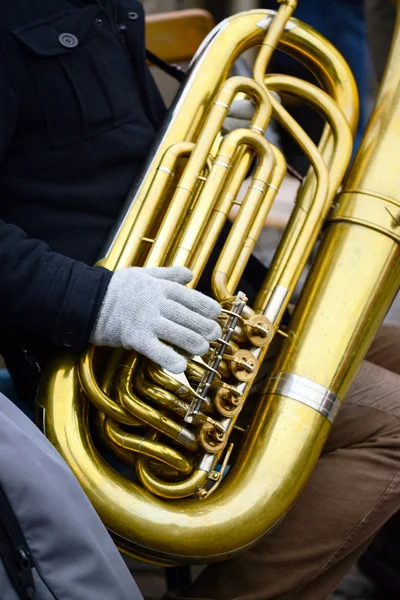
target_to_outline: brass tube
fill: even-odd
[[[192,470],[192,464],[179,452],[157,441],[149,440],[145,437],[128,433],[122,430],[118,424],[107,418],[105,419],[105,431],[113,443],[134,453],[157,460],[175,469],[180,473],[187,476]]]
[[[240,251],[242,245],[253,223],[255,217],[268,189],[266,185],[270,180],[275,163],[275,155],[268,141],[262,136],[250,131],[238,129],[227,135],[220,149],[220,155],[229,161],[241,144],[252,148],[258,154],[260,161],[255,174],[247,196],[241,210],[242,218],[237,217],[234,224],[235,236],[234,243],[232,232],[225,245],[225,251],[220,256],[215,269],[212,280],[213,295],[221,302],[230,298],[231,294],[228,289],[228,280]]]
[[[148,461],[144,459],[138,459],[136,469],[138,477],[143,485],[152,493],[166,499],[173,499],[186,498],[196,493],[196,491],[204,485],[208,477],[208,473],[197,468],[190,477],[181,482],[166,482],[158,477],[152,472]]]
[[[188,208],[198,180],[198,175],[203,171],[215,139],[219,133],[230,106],[237,93],[242,91],[258,100],[252,122],[253,127],[264,129],[268,123],[271,113],[271,104],[266,91],[264,87],[244,77],[232,77],[224,83],[211,109],[199,139],[192,153],[163,221],[163,231],[157,237],[146,262],[147,267],[162,264],[163,258],[167,255],[173,241],[171,236],[163,233],[171,230]],[[197,206],[196,214],[200,211],[203,215],[203,219],[211,211],[227,177],[227,173],[231,163],[217,158],[200,196]],[[180,253],[181,257],[178,264],[186,265],[189,260],[192,244],[196,245],[197,236],[192,234],[189,227],[190,238],[184,237]],[[194,225],[197,235],[198,219],[195,220]],[[184,252],[185,247],[189,254]],[[192,218],[189,224],[193,224]]]
[[[329,170],[330,188],[330,194],[334,195],[342,181],[344,172],[351,155],[353,143],[352,131],[341,109],[333,99],[325,92],[311,83],[291,76],[279,75],[266,75],[265,82],[269,90],[274,91],[278,90],[282,93],[302,101],[312,108],[323,117],[329,129],[334,145],[328,149],[320,142],[318,148]],[[285,117],[282,113],[279,118],[283,127]]]
[[[268,283],[276,280],[281,285],[291,289],[287,283],[287,279],[292,284],[299,257],[303,262],[308,258],[304,254],[308,247],[308,239],[305,234],[304,227],[305,222],[311,229],[310,220],[314,225],[316,220],[322,220],[323,209],[328,206],[329,179],[327,169],[316,147],[304,131],[274,97],[270,97],[278,117],[284,119],[286,126],[305,151],[315,169],[317,180],[317,189],[313,200],[313,211],[308,210],[303,213],[297,206],[289,224],[290,236],[286,230],[268,273]],[[213,291],[220,300],[223,292],[214,288]],[[218,285],[222,286],[225,282],[219,274]],[[282,272],[286,280],[281,282]],[[219,264],[216,270],[222,271]],[[275,286],[267,288],[273,291]],[[224,268],[223,275],[228,270]],[[296,254],[292,253],[296,247]],[[290,301],[288,296],[286,302]],[[226,288],[222,291],[227,292]]]
[[[146,556],[152,556],[162,562],[179,563],[186,561],[192,563],[220,561],[226,554],[246,547],[276,523],[294,501],[307,479],[317,459],[330,428],[327,420],[308,407],[291,400],[274,401],[271,405],[264,405],[246,438],[237,463],[218,491],[204,502],[198,499],[188,498],[169,503],[146,492],[137,484],[131,481],[127,487],[125,478],[111,468],[95,449],[87,433],[86,406],[74,392],[78,384],[72,362],[68,364],[64,362],[64,369],[48,371],[47,384],[58,389],[62,386],[63,394],[60,398],[63,409],[54,421],[54,411],[60,409],[60,403],[46,402],[46,432],[62,453],[88,494],[95,508],[111,531],[124,533],[124,539],[134,540],[136,551],[132,548],[130,553],[143,555],[140,546],[147,549]],[[297,436],[285,437],[285,432],[292,430],[293,419],[302,424]],[[205,530],[212,532],[212,537],[204,536]],[[73,404],[62,400],[73,397]]]
[[[113,401],[109,396],[102,391],[96,380],[93,369],[93,358],[94,346],[89,346],[79,362],[79,374],[82,385],[91,402],[95,405],[97,409],[105,414],[112,419],[125,424],[134,426],[138,424],[137,419],[133,416],[122,406]]]
[[[215,207],[224,185],[229,178],[229,174],[227,171],[231,170],[239,164],[239,160],[233,155],[239,151],[238,147],[235,153],[226,154],[225,149],[227,142],[223,141],[207,181],[201,194],[197,205],[194,210],[189,224],[174,260],[174,264],[189,265],[203,232],[198,223],[208,223],[212,211]],[[269,123],[272,111],[271,103],[265,89],[248,79],[244,84],[242,78],[236,82],[237,78],[231,78],[224,86],[215,103],[222,102],[228,107],[233,98],[230,89],[240,89],[253,99],[256,108],[249,128],[262,133]],[[246,173],[241,167],[240,171],[245,177]],[[224,92],[229,89],[229,96]],[[205,131],[199,141],[200,145]]]
[[[268,185],[266,194],[264,200],[259,208],[251,226],[246,239],[242,242],[240,251],[235,257],[228,284],[228,290],[232,295],[236,290],[245,268],[255,247],[257,241],[261,233],[265,226],[266,220],[274,200],[286,174],[286,161],[283,155],[279,149],[272,145],[271,148],[275,158],[275,165],[270,183]],[[226,253],[228,257],[231,251],[229,245],[235,243],[236,235],[236,219],[242,218],[240,211],[236,218],[228,239],[222,252],[222,254]],[[247,195],[243,202],[247,202]]]
[[[153,402],[167,409],[180,415],[185,415],[189,407],[189,403],[182,401],[173,394],[162,387],[154,384],[150,380],[146,380],[144,375],[143,368],[140,368],[133,379],[133,384],[136,394]]]
[[[159,477],[165,480],[169,480],[173,481],[179,478],[179,473],[175,470],[160,463],[156,461],[150,461],[150,466],[152,474],[153,473]]]
[[[181,416],[185,416],[193,399],[193,394],[178,381],[165,372],[159,367],[153,363],[147,363],[147,373],[150,379],[146,379],[145,374],[142,372],[139,379],[139,386],[135,378],[135,383],[137,391],[144,397],[163,405],[167,409],[172,411]],[[204,370],[201,366],[189,359],[188,362],[188,367],[185,372],[186,376],[196,378],[196,384],[200,381]],[[202,412],[209,413],[208,406],[203,406]],[[214,389],[218,385],[213,383],[210,388]],[[192,380],[192,388],[194,383]]]
[[[142,470],[144,458],[139,459],[139,470],[148,489],[139,483],[129,481],[110,467],[96,449],[88,429],[88,404],[82,394],[74,357],[64,354],[47,367],[40,392],[40,401],[44,408],[46,434],[70,466],[102,519],[124,550],[163,564],[214,562],[243,550],[276,525],[297,499],[313,469],[330,430],[330,422],[314,409],[295,400],[269,391],[260,404],[260,408],[226,477],[219,488],[203,501],[194,497],[176,498],[174,484],[169,491],[167,483],[155,481],[151,468]],[[133,252],[128,238],[136,236],[137,200],[145,197],[166,151],[179,142],[197,142],[209,109],[235,60],[246,49],[262,43],[274,12],[256,10],[231,18],[219,27],[199,51],[184,89],[180,94],[142,176],[134,186],[128,200],[129,206],[118,223],[115,236],[108,245],[102,264],[112,270],[140,263],[141,254]],[[341,394],[341,381],[331,375],[343,371],[338,346],[339,331],[333,331],[333,349],[327,344],[333,319],[327,319],[337,295],[346,297],[346,278],[330,279],[335,288],[322,286],[318,292],[319,279],[316,275],[304,309],[311,325],[308,331],[298,311],[294,321],[307,353],[299,346],[297,337],[281,363],[312,375],[319,368],[322,384],[332,380]],[[325,90],[334,98],[350,123],[354,127],[356,99],[354,81],[343,59],[320,35],[291,18],[277,46],[300,58],[317,76]],[[381,313],[373,315],[374,328],[387,305],[399,275],[398,253],[387,243],[380,245],[373,266],[386,265],[385,276],[376,279],[385,296]],[[125,367],[123,396],[133,413],[160,430],[165,426],[174,440],[177,424],[171,424],[161,411],[147,412],[149,408],[131,393],[131,375]],[[369,228],[341,222],[331,226],[339,235],[333,235],[328,250],[342,248],[341,231],[365,229],[369,233],[347,237],[346,258],[351,264],[352,250],[358,249],[358,270],[363,250],[368,252],[372,239]],[[348,317],[355,318],[354,307],[361,293],[371,292],[372,274],[368,279],[369,288],[357,289],[350,309],[341,301],[347,327],[354,327]],[[198,491],[191,483],[199,475],[199,486],[209,476],[195,472],[184,481],[185,493]],[[358,324],[357,334],[361,338],[362,326],[369,326],[370,306]],[[196,178],[203,163],[197,159],[192,164],[190,177]],[[321,361],[329,359],[331,350],[335,356],[337,372],[332,365],[326,369]],[[173,497],[173,502],[156,496],[149,491],[152,485],[155,493],[165,492]],[[322,262],[322,272],[330,277],[331,264],[327,259]],[[356,345],[350,333],[346,332],[349,353]],[[323,337],[314,347],[310,344],[322,330]],[[205,223],[201,228],[207,236],[211,226]],[[176,224],[172,222],[172,228],[162,234],[171,236]],[[338,219],[348,219],[348,214],[336,213]],[[265,352],[265,348],[257,355],[261,362]],[[164,264],[165,254],[160,254],[160,264]],[[222,205],[222,195],[214,207]],[[245,396],[252,386],[245,385]],[[347,269],[348,281],[353,273]],[[327,180],[325,184],[327,191],[331,183]],[[372,146],[377,141],[369,137]]]
[[[129,209],[117,229],[118,233],[99,264],[113,270],[135,264],[135,253],[131,251],[131,244],[120,244],[119,239],[128,240],[142,201],[164,154],[171,146],[184,140],[190,142],[196,141],[209,106],[210,90],[217,90],[223,82],[236,59],[244,50],[261,43],[266,36],[262,24],[267,23],[266,28],[270,26],[274,11],[255,10],[231,17],[217,32],[218,42],[224,45],[224,53],[209,48],[203,58],[204,46],[199,49],[198,56],[194,58],[198,63],[198,69],[193,68],[185,93],[178,97],[174,108],[175,114],[179,114],[179,120],[173,120],[165,130],[157,151],[151,158],[144,170],[146,176],[133,187],[128,200]],[[333,46],[313,29],[305,24],[291,18],[278,43],[278,48],[294,56],[306,65],[315,75],[323,87],[336,101],[345,115],[353,131],[357,128],[358,108],[357,91],[354,80],[343,58]],[[205,59],[212,66],[207,71],[207,78],[196,76]],[[130,202],[135,196],[135,203]]]
[[[103,362],[101,370],[100,386],[103,392],[109,396],[111,395],[113,383],[115,372],[123,359],[123,356],[125,352],[123,348],[109,348],[106,357]]]
[[[170,418],[164,415],[159,411],[148,405],[132,392],[131,385],[132,377],[136,367],[137,361],[137,356],[134,352],[130,358],[129,363],[120,367],[116,387],[119,400],[122,406],[128,411],[145,423],[189,449],[196,450],[197,443],[193,434]]]
[[[343,115],[331,98],[322,90],[311,84],[288,76],[276,76],[269,79],[270,90],[283,89],[286,93],[304,100],[308,98],[309,103],[326,118],[332,130],[336,144],[334,153],[328,148],[325,152],[329,167],[329,178],[323,159],[311,141],[287,112],[273,97],[272,100],[276,116],[282,125],[287,128],[305,151],[314,168],[317,181],[317,188],[314,195],[311,187],[304,187],[300,192],[284,235],[275,254],[267,275],[254,304],[254,308],[259,311],[264,310],[275,288],[281,286],[288,289],[287,298],[280,311],[277,320],[284,311],[317,237],[323,220],[326,216],[340,182],[344,175],[351,154],[352,144],[351,132]]]
[[[92,411],[95,413],[92,416],[95,431],[97,436],[100,440],[102,445],[112,452],[120,461],[134,471],[136,467],[136,455],[124,449],[111,441],[105,430],[105,422],[107,418],[104,414],[99,411]]]
[[[136,457],[130,452],[125,450],[116,444],[112,442],[105,429],[105,425],[106,419],[110,419],[106,415],[98,410],[93,410],[91,414],[92,421],[96,434],[101,441],[101,443],[126,465],[131,469],[135,469],[136,465]],[[108,397],[112,391],[112,387],[114,376],[123,358],[125,351],[122,347],[109,350],[101,376],[101,389]],[[143,427],[144,423],[137,419],[137,425]]]
[[[197,284],[214,246],[221,232],[226,221],[228,220],[230,212],[237,198],[240,189],[244,181],[249,170],[254,153],[249,148],[243,147],[239,147],[235,156],[230,174],[225,186],[222,192],[199,241],[191,261],[188,266],[195,275],[189,286],[194,288]]]

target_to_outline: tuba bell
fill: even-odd
[[[358,100],[354,79],[344,59],[329,42],[310,27],[292,17],[297,1],[282,0],[278,11],[253,10],[228,18],[210,33],[195,56],[142,175],[131,190],[124,212],[99,263],[112,271],[130,266],[188,266],[195,275],[190,285],[196,288],[249,171],[252,179],[210,277],[213,295],[225,309],[221,317],[222,335],[206,356],[190,358],[186,373],[176,377],[133,352],[90,347],[80,357],[60,352],[46,368],[38,395],[43,431],[69,465],[122,552],[161,565],[208,563],[225,559],[247,548],[278,524],[298,497],[313,470],[353,378],[400,285],[400,203],[397,160],[400,155],[400,16],[389,62],[363,142],[349,172],[353,136],[358,118]],[[310,161],[311,167],[299,191],[292,214],[266,276],[252,304],[240,289],[240,280],[287,170],[285,157],[263,136],[272,116],[289,131]],[[277,95],[309,104],[326,122],[318,148],[278,100]],[[320,87],[288,75],[265,74],[275,47],[295,57],[315,75]],[[249,97],[256,107],[250,127],[222,135],[222,125],[233,99]],[[318,240],[318,251],[288,325],[282,323],[297,284]],[[258,47],[252,77],[229,76],[235,61],[248,49]],[[272,362],[269,357],[273,343],[280,347]],[[271,362],[269,376],[262,377],[266,362]]]

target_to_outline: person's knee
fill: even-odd
[[[352,385],[334,424],[332,431],[328,439],[324,452],[330,452],[339,448],[352,447],[362,445],[380,444],[382,445],[390,443],[391,448],[397,453],[400,462],[400,375],[368,362],[364,361]]]
[[[371,345],[366,357],[367,361],[393,372],[400,374],[400,325],[387,323],[381,326]]]
[[[358,405],[359,406],[371,408],[377,411],[400,419],[400,375],[387,369],[372,363],[368,361],[364,361],[361,366],[346,398],[345,402]]]

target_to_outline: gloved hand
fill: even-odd
[[[187,359],[176,351],[174,347],[189,355],[202,355],[209,350],[209,342],[215,340],[222,334],[216,319],[221,312],[221,307],[216,301],[194,290],[186,288],[185,284],[191,281],[193,275],[189,269],[182,267],[158,268],[144,268],[134,267],[116,271],[112,277],[99,312],[98,318],[89,341],[98,346],[122,347],[135,350],[176,375],[186,370]]]
[[[255,112],[255,106],[252,100],[246,99],[241,100],[234,100],[231,105],[229,112],[224,121],[222,128],[222,132],[226,134],[240,128],[248,128]],[[275,145],[279,147],[279,137],[274,120],[268,126],[265,135],[266,139]],[[270,93],[280,102],[280,97],[274,92]]]

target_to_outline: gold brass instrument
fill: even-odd
[[[353,78],[342,56],[315,30],[291,17],[297,2],[283,0],[278,11],[255,10],[233,16],[215,28],[199,49],[139,182],[132,189],[125,212],[100,264],[112,270],[135,265],[187,265],[193,272],[196,287],[255,156],[257,164],[246,195],[211,276],[214,297],[224,305],[222,337],[206,357],[193,357],[185,374],[176,378],[132,352],[88,348],[83,357],[57,356],[44,375],[39,395],[44,431],[72,469],[120,549],[142,559],[165,565],[219,561],[245,549],[278,524],[297,498],[313,470],[341,404],[365,354],[400,285],[400,196],[397,173],[400,154],[400,19],[384,81],[358,155],[343,184],[352,149],[352,136],[358,119],[358,100]],[[286,162],[280,151],[265,139],[264,132],[272,115],[291,133],[310,160],[311,168],[298,194],[294,210],[264,282],[251,308],[237,286],[286,172]],[[271,92],[310,104],[327,122],[318,149]],[[290,76],[266,74],[268,62],[275,47],[300,59],[317,77],[320,88]],[[250,127],[221,136],[221,128],[232,101],[239,95],[251,98],[256,108]],[[280,322],[318,237],[322,243],[286,332]],[[257,396],[255,382],[273,339],[279,339],[285,335],[264,391]],[[228,76],[233,63],[245,50],[259,46],[252,78]],[[112,450],[127,472],[109,465],[108,451]]]

